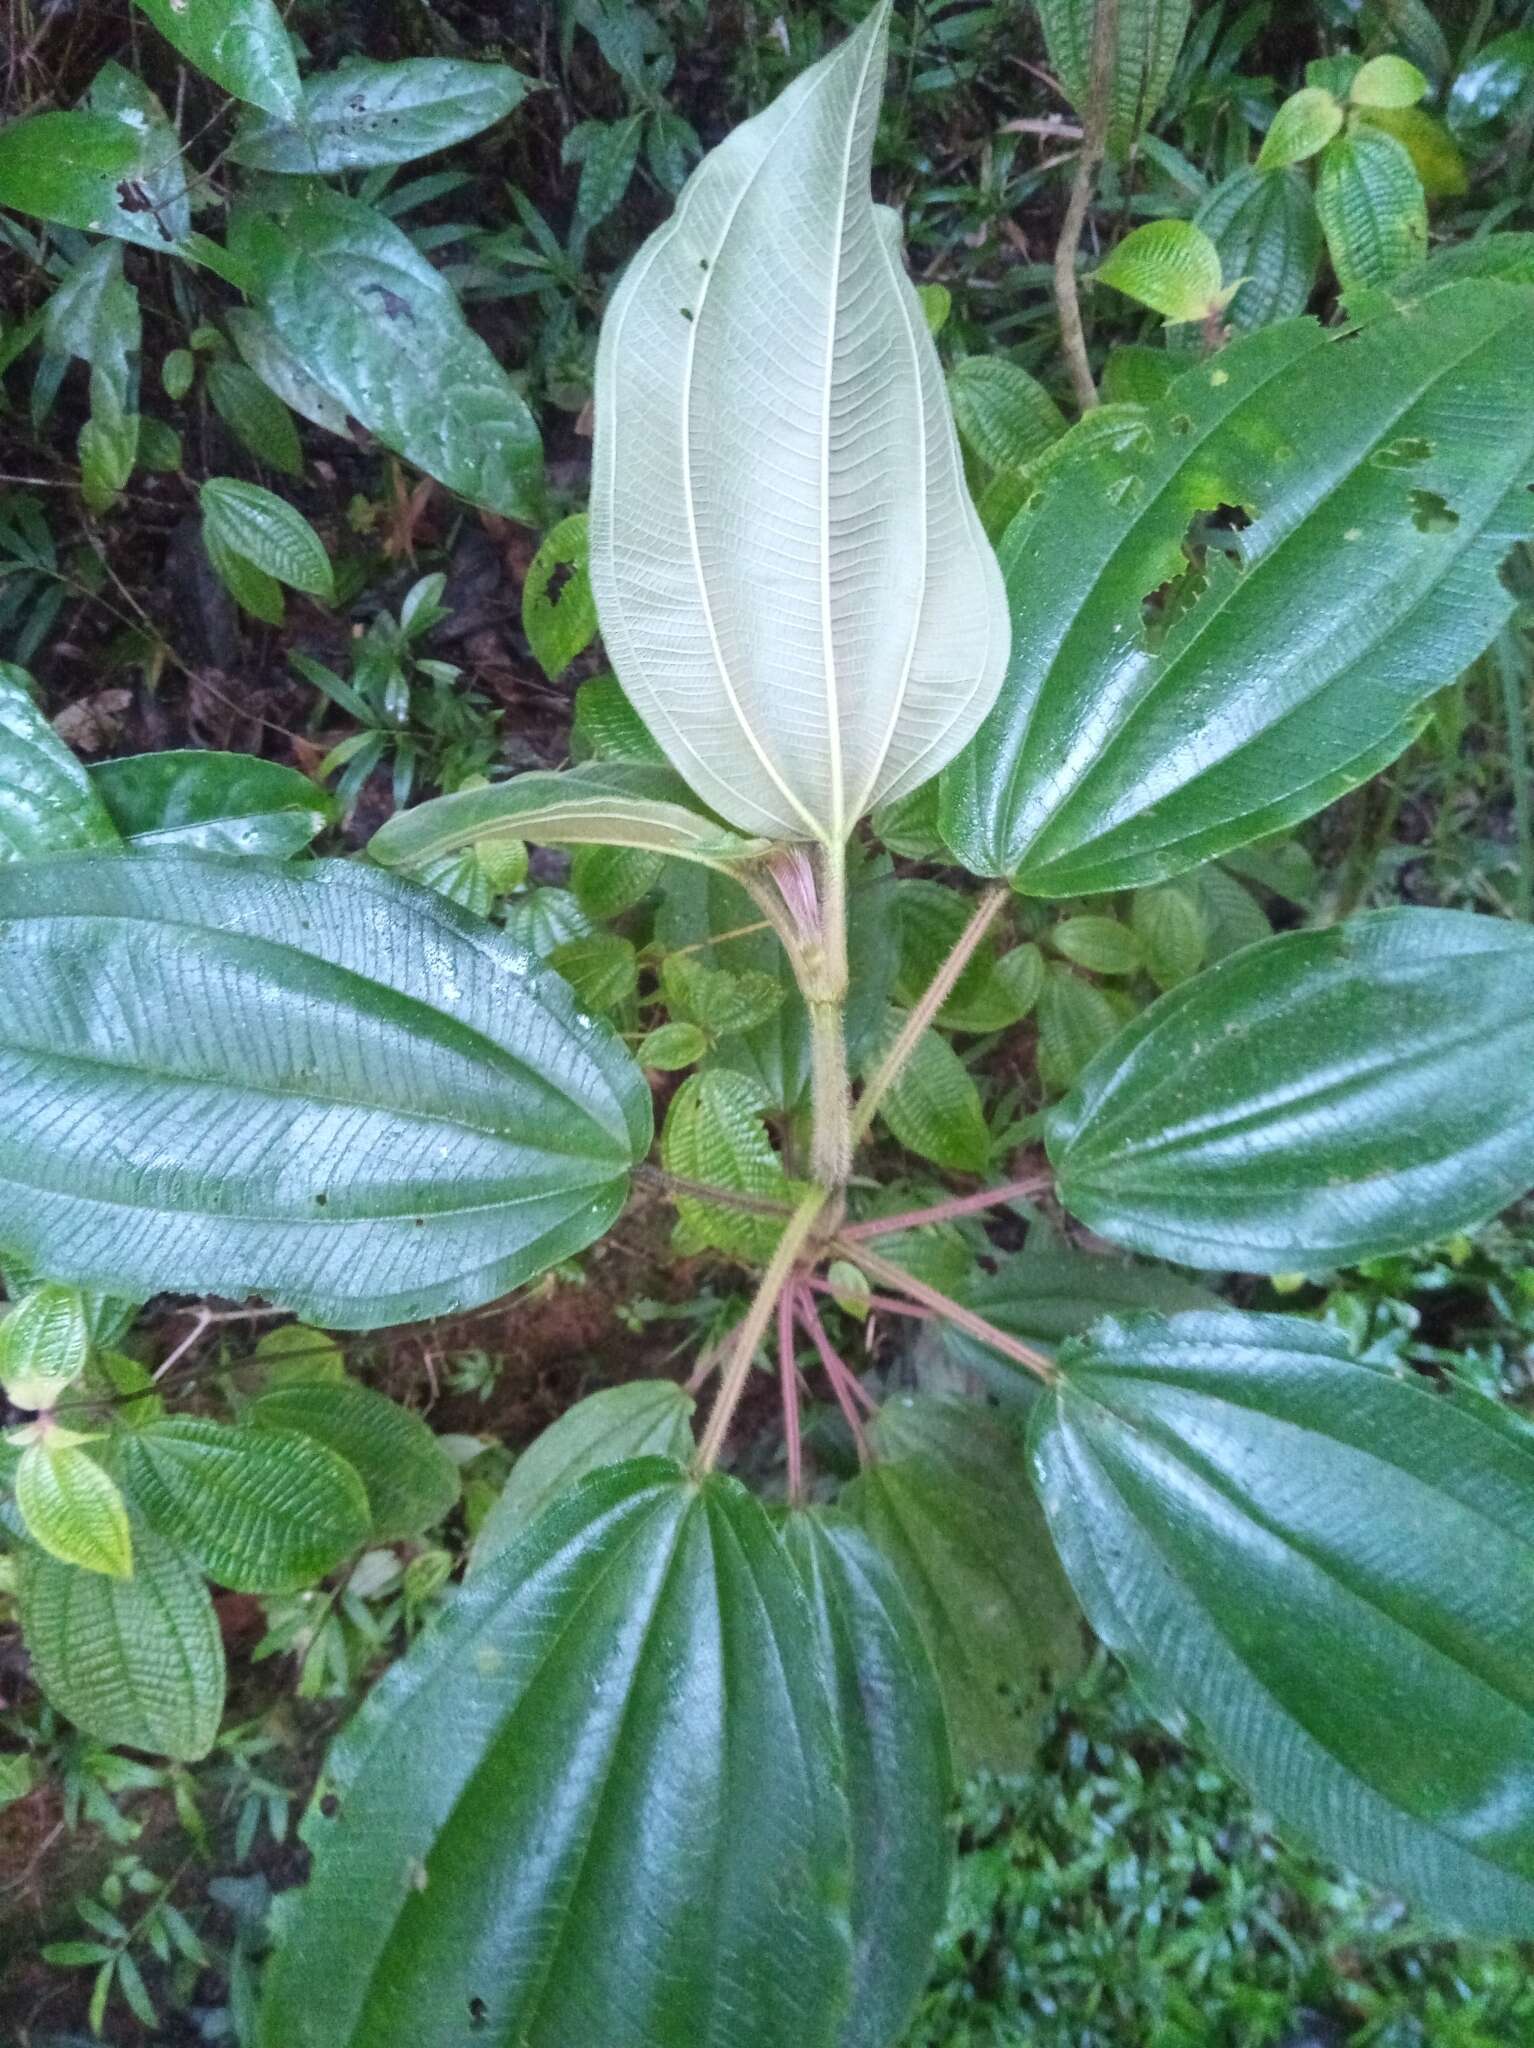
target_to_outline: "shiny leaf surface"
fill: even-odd
[[[943,780],[942,825],[950,846],[975,873],[1012,876],[1025,891],[1060,898],[1155,881],[1306,816],[1386,763],[1409,739],[1412,708],[1469,664],[1507,617],[1513,600],[1498,573],[1514,541],[1534,524],[1534,416],[1525,399],[1534,374],[1534,330],[1522,292],[1496,283],[1465,283],[1367,323],[1348,339],[1296,321],[1248,335],[1175,380],[1165,399],[1142,411],[1140,443],[1113,453],[1069,435],[1051,451],[1033,497],[1009,526],[1000,549],[1013,611],[1014,662],[995,712]]]
[[[181,55],[232,95],[282,118],[294,115],[300,104],[300,85],[291,43],[275,0],[162,0],[136,0],[137,5]]]
[[[633,1059],[606,1028],[576,1013],[568,991],[499,933],[429,893],[375,872],[335,862],[303,868],[246,857],[128,852],[0,867],[5,974],[0,976],[0,1240],[55,1275],[142,1299],[164,1288],[242,1296],[257,1289],[332,1327],[369,1327],[487,1301],[597,1238],[622,1207],[629,1164],[649,1146],[650,1097]],[[82,1007],[80,985],[100,996]]]
[[[114,844],[119,834],[94,792],[86,770],[54,732],[34,701],[24,669],[0,661],[0,859],[27,859],[37,855]]]
[[[247,117],[228,153],[235,161],[257,171],[312,175],[407,162],[477,134],[512,111],[527,93],[528,80],[507,65],[425,57],[388,63],[356,58],[334,71],[305,78],[299,104],[290,117]]]
[[[1464,913],[1400,909],[1365,914],[1330,929],[1284,934],[1238,952],[1154,1003],[1099,1053],[1046,1123],[1062,1201],[1095,1230],[1131,1248],[1197,1266],[1266,1272],[1312,1270],[1418,1244],[1482,1220],[1534,1183],[1534,931],[1513,923]]]
[[[290,856],[302,850],[335,819],[336,807],[331,796],[297,771],[282,764],[242,754],[186,749],[131,756],[95,764],[88,770],[90,785],[123,840],[140,847],[177,846],[196,851]]]
[[[1525,1938],[1534,1927],[1534,1676],[1527,1652],[1534,1611],[1534,1441],[1492,1403],[1435,1394],[1425,1381],[1352,1362],[1340,1337],[1309,1321],[1221,1313],[1110,1323],[1062,1354],[1063,1382],[1036,1411],[1033,1458],[1053,1533],[1095,1629],[1286,1826],[1307,1842],[1401,1894],[1441,1926]]]
[[[848,1821],[815,1625],[795,1570],[761,1508],[728,1478],[694,1485],[663,1464],[637,1460],[590,1477],[484,1568],[377,1688],[330,1757],[326,1809],[307,1822],[315,1876],[268,1974],[261,2041],[268,2048],[462,2048],[471,2036],[490,2047],[605,2048],[833,2048],[849,1991]]]

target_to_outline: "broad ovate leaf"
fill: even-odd
[[[176,169],[178,153],[177,137],[167,124],[125,117],[114,111],[50,110],[0,125],[0,204],[68,227],[109,235],[159,251],[178,250],[176,212],[168,215],[154,204],[153,194]]]
[[[947,1814],[952,1795],[949,1743],[941,1695],[917,1622],[893,1568],[858,1527],[840,1514],[796,1512],[785,1522],[785,1541],[802,1577],[820,1635],[822,1660],[829,1679],[851,1821],[853,1990],[837,2048],[888,2048],[902,2038],[931,1967],[932,1949],[947,1909],[952,1857]]]
[[[117,1471],[134,1507],[162,1535],[185,1550],[216,1581],[237,1591],[290,1592],[311,1584],[369,1538],[369,1498],[355,1468],[312,1436],[285,1428],[236,1428],[200,1418],[176,1417],[122,1433],[116,1445]]]
[[[395,452],[474,503],[513,519],[533,520],[542,509],[542,448],[537,426],[526,403],[487,345],[468,327],[453,289],[396,224],[372,207],[307,181],[295,181],[295,194],[281,218],[242,209],[230,221],[230,251],[247,272],[262,327],[296,367],[353,420]],[[273,377],[275,386],[311,418],[320,410]]]
[[[266,1294],[323,1325],[369,1328],[488,1301],[598,1238],[623,1205],[629,1167],[649,1146],[652,1110],[644,1078],[612,1031],[578,1012],[567,989],[501,933],[426,890],[347,863],[298,866],[246,856],[129,851],[0,866],[0,1240],[52,1275],[141,1299],[161,1289]]]
[[[196,749],[172,750],[94,763],[88,772],[91,788],[124,841],[139,847],[175,846],[199,851],[287,856],[299,852],[336,818],[337,805],[331,796],[293,768],[253,756]]]
[[[1220,252],[1208,234],[1194,222],[1170,218],[1143,223],[1123,238],[1098,269],[1096,278],[1160,314],[1167,325],[1207,320],[1219,312],[1230,293],[1222,293]]]
[[[127,1508],[116,1483],[81,1443],[46,1440],[32,1443],[23,1451],[15,1477],[16,1502],[29,1536],[54,1558],[88,1571],[120,1579],[133,1576],[133,1552]]]
[[[1224,312],[1225,322],[1241,333],[1303,312],[1315,284],[1323,240],[1307,175],[1296,167],[1265,174],[1243,166],[1214,187],[1193,219],[1215,243],[1223,276],[1239,283]]]
[[[477,1532],[471,1568],[476,1571],[498,1555],[556,1499],[593,1471],[640,1457],[667,1458],[681,1464],[694,1449],[691,1421],[696,1402],[681,1386],[670,1380],[641,1380],[601,1390],[574,1404],[527,1447],[518,1457],[502,1491]]]
[[[482,789],[459,791],[396,815],[375,834],[368,847],[370,858],[387,867],[414,867],[467,846],[507,839],[547,844],[623,846],[727,869],[734,863],[759,858],[769,850],[765,841],[745,838],[702,813],[683,779],[661,765],[635,762],[593,762],[565,771],[533,771]]]
[[[673,218],[640,249],[603,320],[597,371],[590,570],[606,646],[628,695],[678,771],[708,806],[745,833],[839,845],[862,814],[930,778],[970,736],[994,698],[1006,658],[1008,628],[998,574],[967,493],[937,356],[918,299],[899,262],[894,220],[871,203],[869,168],[886,54],[888,1],[881,0],[855,34],[711,153],[687,183]]]
[[[285,119],[297,115],[302,92],[292,46],[275,0],[136,0],[140,8],[181,55],[230,94]]]
[[[26,859],[37,855],[115,844],[118,831],[92,788],[87,771],[54,732],[35,702],[25,670],[0,661],[0,860]]]
[[[446,58],[421,58],[385,63],[355,57],[334,71],[304,79],[300,104],[290,118],[247,116],[228,154],[252,170],[309,175],[404,163],[477,134],[516,108],[528,89],[528,80],[507,65]]]
[[[1034,1414],[1033,1456],[1040,1492],[1067,1570],[1097,1632],[1248,1786],[1285,1829],[1396,1892],[1444,1928],[1527,1938],[1534,1928],[1534,1530],[1534,1438],[1492,1403],[1436,1393],[1424,1380],[1352,1361],[1340,1336],[1308,1321],[1220,1312],[1106,1323],[1061,1354],[1062,1380]]]
[[[26,1288],[0,1321],[0,1386],[13,1406],[36,1410],[52,1409],[86,1367],[93,1342],[89,1302],[79,1289],[54,1282],[42,1282]],[[17,1288],[23,1283],[8,1262],[8,1284]]]
[[[434,1433],[418,1415],[366,1386],[315,1379],[278,1386],[254,1400],[241,1418],[244,1426],[299,1435],[323,1446],[355,1471],[366,1493],[373,1542],[387,1543],[418,1536],[441,1520],[457,1502],[460,1490],[458,1469]]]
[[[1499,572],[1514,543],[1534,525],[1533,327],[1525,291],[1489,281],[1457,284],[1340,334],[1297,319],[1246,336],[1176,378],[1163,400],[1140,409],[1138,437],[1116,449],[1076,430],[1056,444],[999,548],[1013,613],[1013,661],[996,709],[943,779],[941,821],[947,842],[973,873],[1011,877],[1025,893],[1061,898],[1153,883],[1307,816],[1387,763],[1412,737],[1415,707],[1477,656],[1508,617],[1514,601]]]
[[[459,2048],[540,2042],[612,2048],[835,2048],[850,1989],[848,1813],[816,1626],[794,1567],[761,1507],[731,1479],[691,1482],[666,1464],[640,1459],[592,1475],[485,1566],[380,1684],[330,1756],[322,1801],[306,1825],[315,1871],[267,1974],[262,2048]]]
[[[140,1524],[132,1528],[133,1575],[120,1579],[64,1562],[28,1546],[16,1558],[18,1610],[35,1680],[53,1707],[86,1734],[103,1744],[136,1748],[191,1762],[206,1755],[216,1739],[224,1701],[225,1663],[219,1623],[200,1572],[179,1548]]]
[[[1401,909],[1363,914],[1340,926],[1273,937],[1236,953],[1164,996],[1103,1047],[1047,1119],[1047,1141],[1064,1203],[1096,1231],[1128,1247],[1195,1266],[1265,1272],[1312,1270],[1409,1247],[1479,1222],[1534,1184],[1534,931],[1523,925],[1460,912]]]

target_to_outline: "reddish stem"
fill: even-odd
[[[920,1320],[935,1320],[933,1312],[895,1297],[872,1293],[866,1298],[868,1308],[901,1315]],[[816,1293],[834,1297],[838,1296],[838,1290],[830,1283],[811,1276],[806,1283]]]
[[[865,1404],[869,1413],[875,1412],[875,1405],[832,1345],[820,1319],[809,1290],[801,1287],[795,1291],[795,1312],[801,1326],[812,1341],[826,1371],[839,1405],[853,1435],[860,1461],[865,1464],[871,1461],[871,1452],[858,1408],[859,1401]]]
[[[790,1504],[798,1505],[803,1499],[803,1476],[798,1385],[794,1351],[794,1309],[790,1289],[785,1289],[778,1299],[777,1310],[779,1371],[782,1397],[787,1461],[787,1487]]]
[[[843,1227],[839,1234],[843,1239],[857,1241],[879,1237],[907,1229],[936,1224],[990,1209],[1013,1200],[1024,1199],[1048,1192],[1053,1185],[1053,1175],[1045,1168],[994,1188],[889,1216],[871,1219]]]

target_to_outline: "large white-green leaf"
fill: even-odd
[[[1526,290],[1490,281],[1460,283],[1342,334],[1292,320],[1249,334],[1175,379],[1163,400],[1142,410],[1137,445],[1115,451],[1075,430],[1056,444],[1000,545],[1015,630],[1009,676],[993,713],[943,779],[941,817],[945,840],[973,872],[1010,876],[1028,893],[1061,898],[1154,882],[1307,816],[1384,766],[1410,741],[1416,708],[1484,649],[1514,605],[1501,571],[1514,543],[1534,527],[1534,328]]]
[[[1286,1828],[1455,1929],[1529,1937],[1534,1921],[1534,1439],[1493,1403],[1435,1393],[1423,1380],[1351,1361],[1341,1336],[1305,1320],[1218,1312],[1109,1322],[1061,1351],[1062,1381],[1035,1409],[1033,1451],[1041,1492],[1065,1564],[1097,1632],[1147,1683],[1173,1719],[1183,1715]]]
[[[303,82],[301,103],[292,118],[247,117],[228,154],[236,161],[256,170],[313,175],[409,161],[472,136],[512,111],[526,94],[529,81],[506,65],[445,58],[423,58],[384,63],[355,57],[335,71],[311,76]]]
[[[362,202],[304,183],[280,218],[248,211],[235,214],[230,227],[230,250],[249,276],[259,314],[305,375],[382,443],[473,502],[511,518],[531,521],[542,509],[542,444],[529,407],[484,342],[468,327],[452,287],[393,222]]]
[[[871,204],[869,167],[886,53],[888,0],[881,0],[855,34],[711,153],[686,185],[673,218],[640,249],[603,321],[597,372],[590,571],[606,645],[630,698],[679,771],[709,806],[741,830],[777,839],[840,842],[874,802],[898,796],[934,774],[974,730],[994,697],[1007,654],[1007,618],[996,567],[966,492],[941,372],[920,304],[899,263],[895,221]]]
[[[225,1664],[219,1624],[200,1573],[177,1547],[140,1524],[133,1528],[134,1569],[132,1578],[114,1578],[61,1561],[26,1546],[17,1555],[17,1604],[35,1679],[51,1705],[99,1743],[135,1747],[190,1762],[207,1754],[216,1736],[224,1700]]]
[[[173,852],[75,855],[0,868],[0,1239],[51,1274],[142,1299],[161,1289],[267,1294],[323,1324],[365,1328],[490,1300],[598,1237],[622,1207],[629,1167],[650,1142],[651,1102],[640,1071],[608,1027],[578,1013],[567,989],[502,934],[428,891],[361,867]]]
[[[735,1482],[717,1476],[697,1485],[663,1462],[638,1460],[590,1476],[487,1565],[379,1685],[330,1757],[323,1799],[306,1824],[315,1871],[268,1972],[261,2039],[264,2048],[792,2048],[835,2048],[850,1989],[848,1816],[817,1631],[794,1567],[761,1507]]]
[[[561,772],[534,771],[482,789],[457,792],[396,815],[375,834],[368,847],[371,858],[388,867],[414,867],[466,846],[506,838],[549,844],[604,845],[637,848],[724,869],[768,852],[766,842],[740,836],[699,811],[685,781],[658,763],[592,763]]]

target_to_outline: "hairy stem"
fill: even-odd
[[[933,1312],[892,1296],[871,1293],[866,1299],[869,1310],[896,1314],[919,1320],[934,1320]],[[840,1292],[833,1284],[817,1277],[809,1276],[804,1283],[812,1292],[837,1299]]]
[[[719,1390],[698,1447],[694,1469],[705,1474],[714,1467],[750,1373],[752,1363],[782,1291],[827,1201],[827,1191],[817,1187],[806,1195],[788,1219],[742,1323],[738,1326],[723,1370]]]
[[[795,1358],[795,1332],[792,1291],[786,1286],[779,1295],[777,1307],[778,1359],[783,1410],[787,1467],[787,1494],[790,1505],[799,1505],[803,1498],[803,1475],[798,1380]]]
[[[871,1078],[853,1112],[851,1130],[854,1145],[866,1135],[881,1100],[899,1076],[925,1032],[942,1007],[1011,892],[1003,883],[983,893],[969,922],[923,996],[908,1015],[898,1035]]]
[[[857,1242],[915,1228],[941,1223],[1048,1192],[1054,1186],[1054,1177],[1046,1167],[1034,1173],[974,1194],[953,1198],[924,1207],[855,1223],[842,1229],[840,1235],[849,1242]]]
[[[643,1161],[633,1169],[635,1177],[673,1199],[680,1198],[700,1200],[762,1216],[785,1219],[792,1214],[791,1205],[771,1198],[715,1186],[672,1173]]]
[[[812,1107],[811,1178],[821,1187],[838,1195],[850,1175],[853,1150],[850,1087],[846,1055],[844,1010],[849,978],[846,936],[846,871],[844,846],[821,848],[815,861],[820,933],[801,953],[795,963],[810,1022]]]
[[[847,1258],[895,1292],[903,1294],[1032,1373],[1046,1384],[1054,1384],[1059,1375],[1053,1361],[1045,1354],[1010,1336],[982,1317],[910,1275],[891,1262],[868,1250],[865,1244],[840,1238],[831,1241],[832,1253]]]
[[[1083,141],[1055,255],[1054,274],[1062,343],[1078,403],[1084,412],[1095,408],[1100,402],[1091,370],[1080,308],[1077,275],[1078,250],[1100,163],[1103,159],[1112,112],[1111,101],[1112,75],[1117,40],[1119,0],[1097,0],[1091,52],[1089,103],[1085,112]]]
[[[860,1402],[872,1413],[874,1404],[832,1344],[807,1289],[799,1288],[795,1294],[795,1311],[802,1328],[811,1339],[829,1379],[835,1396],[854,1438],[860,1462],[866,1464],[871,1461],[871,1453],[859,1408]]]

